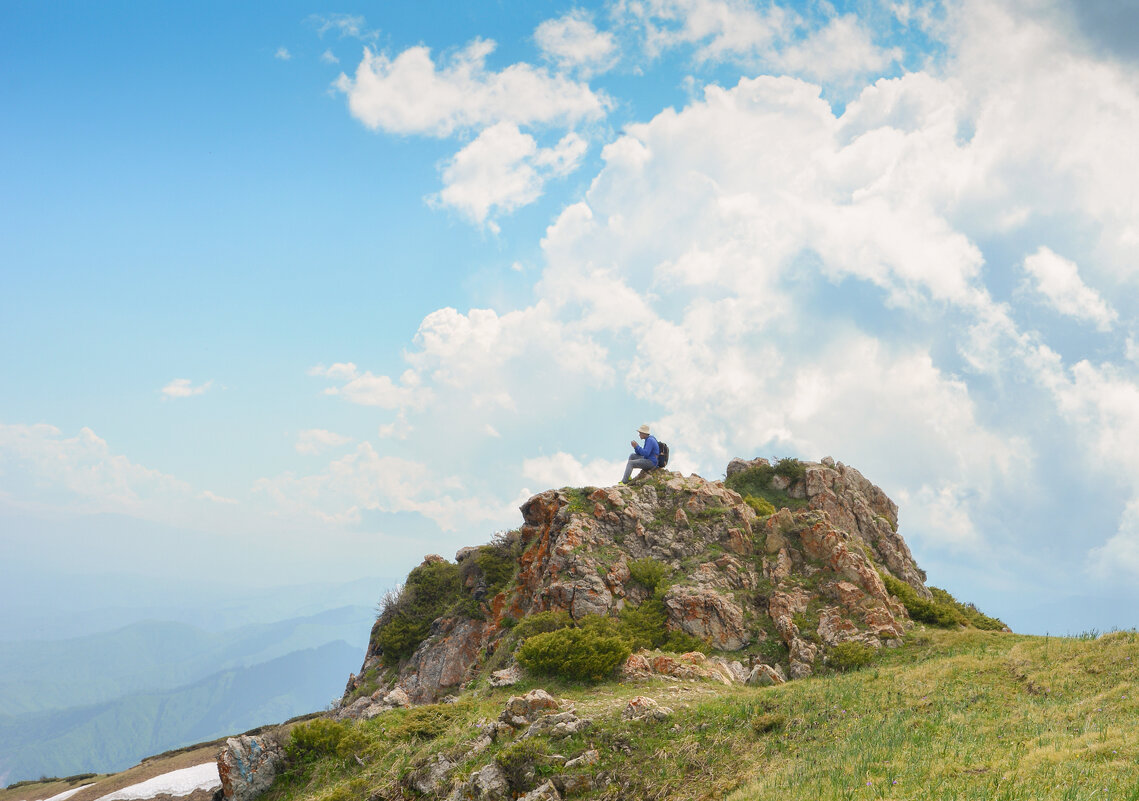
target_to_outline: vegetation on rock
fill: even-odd
[[[931,587],[932,600],[921,598],[911,586],[887,574],[883,574],[882,578],[888,591],[903,603],[911,617],[915,620],[943,628],[949,628],[961,626],[971,626],[977,629],[999,631],[1007,628],[1003,622],[980,612],[976,607],[958,601],[946,591],[935,587]]]

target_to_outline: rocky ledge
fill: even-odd
[[[690,665],[685,669],[714,670],[730,680],[775,682],[809,676],[835,646],[852,641],[873,648],[895,646],[910,623],[905,607],[887,590],[883,575],[905,582],[919,597],[930,597],[923,575],[898,531],[897,505],[853,468],[826,458],[820,462],[771,465],[766,459],[731,461],[725,482],[661,470],[630,486],[550,490],[534,496],[521,507],[524,524],[498,544],[510,554],[509,578],[496,587],[482,558],[489,546],[462,549],[455,558],[462,580],[462,601],[433,620],[410,654],[384,653],[384,626],[396,625],[391,615],[378,619],[362,669],[350,678],[337,716],[366,718],[395,707],[436,701],[484,674],[495,684],[509,684],[522,674],[502,648],[514,649],[513,626],[538,612],[565,612],[573,622],[591,616],[614,616],[649,599],[651,592],[631,569],[650,560],[668,574],[668,588],[662,599],[669,629],[699,640],[726,668]],[[633,654],[621,674],[630,679],[652,673],[661,656]],[[452,564],[432,554],[420,568]]]

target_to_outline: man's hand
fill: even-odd
[[[633,448],[637,448],[637,444],[635,440],[630,441],[630,443]]]

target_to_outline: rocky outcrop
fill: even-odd
[[[251,801],[265,792],[283,766],[285,758],[283,749],[275,733],[253,736],[244,735],[228,739],[217,758],[218,771],[222,786],[222,792],[226,801]]]
[[[732,460],[729,477],[758,467],[768,483],[765,494],[788,499],[785,507],[765,517],[724,483],[660,470],[639,484],[600,488],[549,490],[535,495],[522,506],[523,526],[509,535],[518,552],[515,577],[501,592],[470,566],[479,549],[462,549],[456,557],[464,572],[464,589],[480,613],[440,617],[412,655],[392,665],[374,644],[337,714],[365,718],[404,703],[427,703],[466,683],[507,638],[509,623],[539,612],[566,613],[574,622],[591,615],[613,616],[648,599],[650,592],[633,577],[631,566],[646,558],[658,561],[668,573],[669,588],[662,599],[669,629],[703,641],[718,652],[748,651],[747,659],[698,664],[666,657],[674,663],[660,669],[635,654],[623,672],[627,677],[689,674],[731,682],[771,683],[810,675],[829,648],[853,640],[874,647],[897,640],[910,624],[904,607],[886,590],[879,571],[888,572],[929,598],[923,575],[897,530],[897,505],[857,471],[828,458],[816,463],[799,463],[795,471],[783,476],[765,460]],[[517,665],[496,672],[492,683],[502,687],[520,679]],[[360,697],[366,676],[389,675],[386,683]],[[424,564],[439,564],[441,557],[430,556]]]

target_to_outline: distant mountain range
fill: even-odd
[[[233,733],[324,708],[343,690],[345,678],[360,662],[375,613],[369,606],[347,606],[308,616],[214,633],[181,623],[152,621],[137,623],[115,631],[67,640],[8,642],[0,650],[0,784],[47,775],[118,771],[154,753]]]

